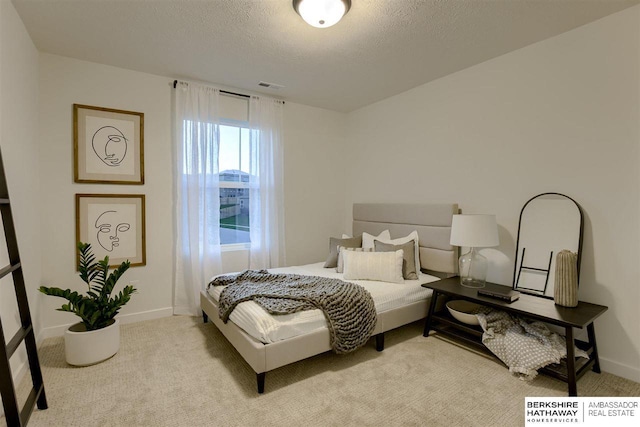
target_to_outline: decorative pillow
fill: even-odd
[[[339,246],[338,247],[338,251],[339,253],[337,267],[336,271],[339,273],[343,273],[343,266],[344,264],[343,259],[343,255],[344,251],[368,252],[374,252],[373,248],[350,248]]]
[[[344,280],[370,280],[397,283],[404,283],[402,272],[403,256],[403,251],[399,250],[394,252],[367,252],[343,251],[344,265]]]
[[[338,260],[338,246],[347,247],[362,247],[362,235],[357,237],[349,238],[346,239],[330,238],[330,252],[323,268],[336,268]]]
[[[419,237],[417,231],[414,231],[407,236],[395,239],[387,239],[377,238],[375,239],[384,243],[397,245],[406,243],[413,240],[414,242],[415,260],[416,272],[420,272],[419,246]]]
[[[374,238],[382,241],[386,241],[391,239],[389,230],[385,230],[378,235],[379,236],[374,236],[365,232],[362,235],[362,248],[374,248]]]
[[[415,250],[414,241],[412,240],[406,243],[398,245],[389,244],[376,240],[374,243],[376,252],[394,252],[398,250],[403,250],[403,270],[402,270],[404,279],[410,280],[414,280],[418,279],[418,276],[415,264]]]

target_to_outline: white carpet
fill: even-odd
[[[366,347],[347,355],[324,354],[267,373],[265,394],[257,395],[255,374],[211,323],[205,325],[197,318],[175,316],[122,326],[122,344],[119,353],[108,361],[90,367],[74,368],[65,363],[62,337],[46,340],[39,352],[49,406],[47,410],[34,410],[29,424],[33,426],[362,426],[368,425],[491,426],[520,426],[524,424],[524,397],[529,396],[566,396],[566,383],[540,375],[531,384],[515,378],[497,361],[433,336],[426,338],[421,336],[422,324],[412,324],[386,334],[386,349],[376,353],[373,338]],[[599,396],[640,396],[640,384],[605,373],[600,375],[589,372],[578,383],[578,395]],[[27,389],[28,376],[21,388]]]

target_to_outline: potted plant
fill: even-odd
[[[111,295],[118,280],[130,266],[129,260],[123,262],[109,274],[109,257],[105,256],[103,260],[96,261],[89,244],[80,242],[77,246],[79,254],[79,276],[88,286],[87,294],[83,295],[69,289],[63,290],[59,288],[42,286],[38,289],[44,294],[63,298],[69,301],[56,310],[75,313],[82,321],[73,325],[65,332],[65,355],[68,364],[79,366],[85,366],[101,362],[113,356],[119,350],[120,340],[119,321],[115,317],[123,306],[130,300],[131,295],[137,291],[133,286],[127,285],[117,294]]]

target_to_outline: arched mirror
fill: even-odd
[[[524,204],[520,214],[516,251],[516,259],[514,273],[513,289],[524,292],[553,299],[556,257],[561,250],[569,250],[577,254],[577,268],[579,280],[583,230],[583,215],[580,206],[571,198],[565,195],[557,193],[543,193],[532,198]]]

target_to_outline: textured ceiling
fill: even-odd
[[[636,4],[640,0],[353,0],[351,10],[336,26],[326,29],[310,27],[295,13],[289,0],[12,0],[39,51],[175,78],[208,82],[271,95],[304,104],[345,112],[367,105],[459,70],[574,28]],[[259,88],[258,81],[282,84],[284,88],[278,90]]]

